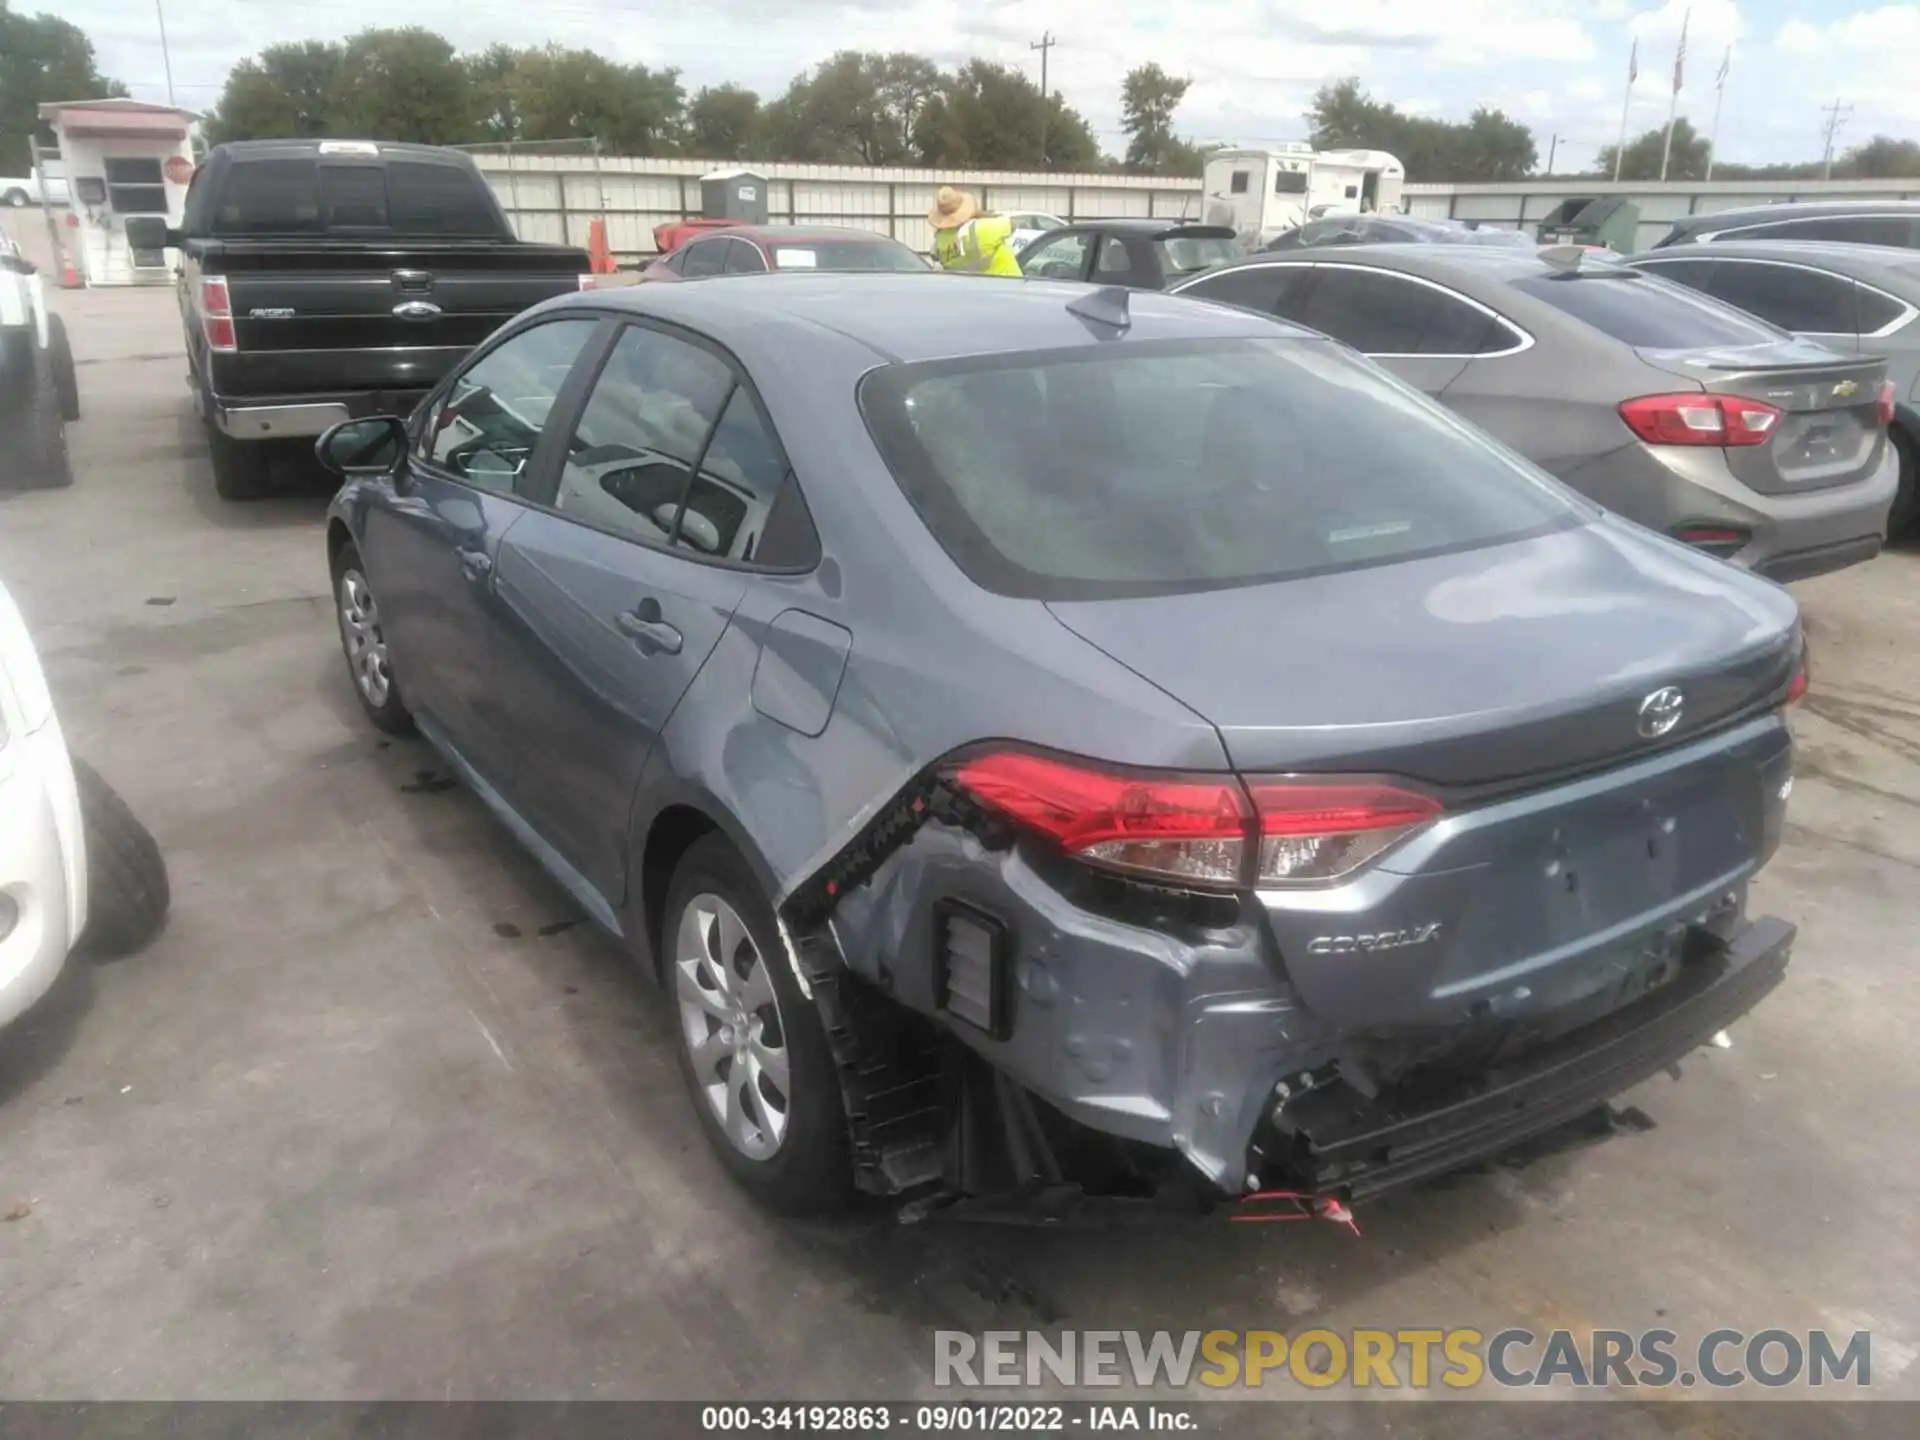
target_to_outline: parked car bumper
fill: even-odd
[[[239,440],[260,440],[316,437],[346,419],[377,415],[407,416],[424,395],[426,390],[386,391],[236,399],[214,397],[208,402],[210,422],[222,433]]]
[[[1883,445],[1880,463],[1868,479],[1798,494],[1760,495],[1732,476],[1720,450],[1629,445],[1564,478],[1576,488],[1604,497],[1627,517],[1669,535],[1690,527],[1720,527],[1744,534],[1745,540],[1723,558],[1779,581],[1797,580],[1871,559],[1882,545],[1898,482],[1898,459],[1893,445]]]

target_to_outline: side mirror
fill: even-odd
[[[397,471],[406,452],[408,438],[404,421],[395,416],[379,415],[340,422],[321,435],[315,445],[315,455],[327,469],[344,478],[373,475],[392,475]]]
[[[137,250],[156,251],[171,247],[179,248],[183,238],[180,232],[169,228],[163,219],[151,216],[136,216],[127,218],[124,222],[124,230],[129,246]]]

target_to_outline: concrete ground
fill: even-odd
[[[1920,560],[1907,552],[1799,588],[1816,651],[1789,837],[1754,898],[1803,927],[1789,981],[1718,1050],[1626,1097],[1659,1123],[1649,1133],[1405,1193],[1364,1211],[1362,1239],[1327,1225],[1066,1234],[778,1222],[740,1197],[707,1152],[673,1065],[667,1009],[466,793],[417,783],[435,761],[418,741],[386,742],[359,717],[336,644],[320,542],[327,481],[294,464],[289,497],[241,506],[217,501],[188,399],[170,292],[60,294],[79,358],[86,417],[72,432],[74,488],[0,497],[0,568],[37,632],[72,743],[121,789],[164,846],[175,886],[171,925],[147,953],[110,965],[75,964],[50,1000],[0,1037],[0,1239],[0,1393],[10,1397],[896,1397],[930,1394],[933,1330],[1469,1325],[1481,1328],[1872,1329],[1876,1391],[1918,1396],[1920,1230],[1915,1223],[1920,937],[1906,906],[1920,891]]]

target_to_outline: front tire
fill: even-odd
[[[770,905],[748,865],[723,837],[710,834],[689,848],[675,872],[662,919],[663,972],[674,1014],[680,1062],[698,1118],[719,1160],[741,1185],[769,1207],[786,1214],[823,1214],[844,1208],[853,1196],[851,1154],[838,1077],[818,1011],[798,989]]]
[[[333,589],[339,633],[354,689],[363,710],[376,728],[393,735],[405,735],[413,729],[412,715],[402,700],[400,688],[392,672],[382,617],[357,547],[350,543],[342,547],[333,565]]]
[[[49,351],[34,347],[27,393],[21,397],[17,418],[0,407],[0,430],[8,439],[0,448],[0,488],[64,488],[72,484],[73,477],[53,360]]]
[[[141,949],[159,933],[170,907],[170,882],[162,854],[151,832],[138,820],[121,796],[88,763],[75,757],[71,760],[80,807],[88,877],[88,919],[82,942],[97,955],[120,956]]]
[[[52,381],[62,419],[67,423],[76,423],[81,418],[77,371],[67,331],[60,316],[47,315],[49,332],[47,352]]]
[[[12,208],[23,208],[30,202],[26,191],[18,188],[11,188],[5,194],[4,199],[6,204]]]

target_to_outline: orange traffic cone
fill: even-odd
[[[61,276],[60,283],[62,288],[71,289],[84,288],[84,281],[77,269],[71,253],[67,248],[61,247]]]
[[[595,219],[590,224],[587,250],[590,258],[590,268],[594,274],[612,274],[617,272],[617,265],[610,249],[605,219]]]

